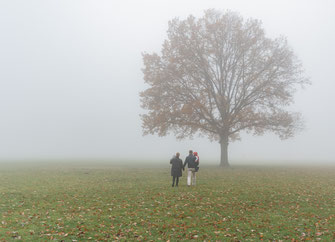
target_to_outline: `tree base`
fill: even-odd
[[[220,164],[219,167],[225,169],[229,169],[232,167],[228,164]]]

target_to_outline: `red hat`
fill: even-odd
[[[197,156],[199,154],[196,152],[194,152],[194,155]]]

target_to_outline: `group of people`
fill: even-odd
[[[190,150],[188,155],[185,160],[184,165],[180,158],[180,154],[178,151],[176,154],[170,161],[170,164],[172,164],[171,171],[171,175],[173,178],[172,183],[172,187],[177,186],[178,186],[179,181],[179,177],[183,176],[182,175],[182,171],[184,171],[187,164],[188,171],[187,182],[188,187],[189,186],[197,184],[196,183],[196,173],[199,169],[199,157],[197,152],[192,152],[194,151]]]

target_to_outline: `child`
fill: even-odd
[[[193,152],[195,153],[193,154],[196,158],[195,162],[196,164],[196,168],[195,166],[196,173],[199,169],[199,156],[197,152]]]

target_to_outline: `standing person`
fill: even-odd
[[[194,185],[196,184],[196,176],[195,172],[196,162],[195,163],[196,158],[193,154],[193,152],[192,150],[189,151],[189,155],[186,158],[183,167],[184,169],[187,164],[188,166],[188,170],[187,185],[190,186],[191,184]]]
[[[171,171],[171,175],[173,178],[172,188],[176,183],[176,187],[178,187],[179,179],[182,175],[183,164],[181,159],[179,158],[180,154],[178,151],[175,156],[170,160],[170,164],[172,164]]]
[[[195,152],[193,153],[196,158],[195,162],[196,164],[195,171],[197,172],[199,169],[199,163],[200,161],[199,156],[197,152]]]

